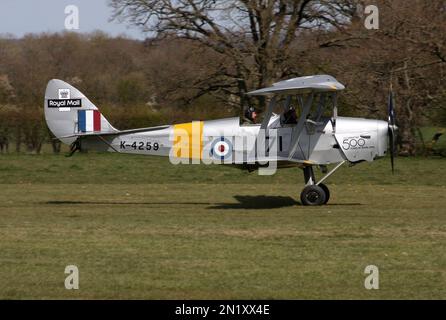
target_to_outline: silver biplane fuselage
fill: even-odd
[[[201,138],[203,146],[223,137],[231,141],[235,140],[239,137],[246,137],[245,148],[233,149],[231,160],[224,159],[221,163],[235,164],[254,163],[267,160],[284,161],[315,165],[326,165],[347,160],[353,163],[364,161],[372,161],[379,157],[385,156],[387,149],[387,139],[388,125],[386,121],[339,117],[336,121],[336,132],[331,118],[322,118],[317,124],[307,123],[300,136],[297,151],[290,157],[290,150],[293,134],[296,130],[296,126],[281,126],[279,122],[279,116],[275,114],[268,129],[270,136],[278,136],[277,155],[269,159],[255,157],[252,152],[256,139],[259,135],[260,125],[241,125],[238,117],[223,119],[198,122],[197,126],[203,125]],[[115,135],[105,143],[100,139],[86,139],[82,141],[82,147],[86,150],[94,150],[147,155],[171,156],[175,143],[176,132],[180,129],[175,124],[158,130]],[[183,163],[192,163],[192,156],[189,162],[187,157],[183,157]],[[203,154],[201,160],[212,155]],[[186,128],[185,133],[189,134]],[[201,148],[200,153],[205,149]],[[215,163],[219,163],[217,158]]]
[[[262,122],[258,124],[241,124],[239,117],[216,120],[202,121],[156,127],[120,131],[114,128],[90,101],[77,89],[60,80],[50,80],[45,95],[45,115],[49,128],[56,137],[65,143],[71,144],[73,152],[78,149],[161,156],[169,156],[173,163],[219,163],[237,165],[248,169],[263,168],[274,164],[278,167],[300,166],[303,170],[306,186],[301,195],[301,202],[306,205],[318,205],[326,203],[329,197],[329,190],[322,182],[344,162],[357,163],[363,161],[372,161],[386,154],[389,124],[385,121],[356,118],[337,117],[336,93],[345,87],[331,76],[310,76],[279,82],[270,87],[251,92],[248,94],[272,96]],[[325,173],[328,164],[338,164],[319,181],[315,180],[313,166],[320,166]],[[298,107],[299,117],[292,123],[287,122],[284,115],[291,105]],[[273,111],[281,106],[283,112],[277,114]],[[327,110],[332,113],[327,117]]]

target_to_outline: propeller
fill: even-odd
[[[390,155],[391,163],[392,175],[394,172],[394,160],[396,153],[396,135],[398,127],[396,126],[396,122],[394,108],[394,104],[393,91],[391,87],[389,94],[388,107],[388,133],[389,139]]]

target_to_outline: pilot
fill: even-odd
[[[295,108],[292,106],[290,106],[288,110],[283,114],[283,119],[282,123],[285,124],[297,124],[297,116]]]
[[[257,113],[254,107],[251,106],[246,110],[244,115],[243,124],[255,124],[256,122],[257,117]]]

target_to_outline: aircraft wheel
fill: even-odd
[[[330,192],[328,188],[325,184],[321,183],[318,185],[324,190],[325,194],[325,200],[324,204],[328,203],[328,202],[330,198]]]
[[[305,187],[301,193],[301,203],[304,205],[312,206],[323,205],[325,202],[326,197],[324,189],[323,190],[320,186],[314,185],[310,185]]]

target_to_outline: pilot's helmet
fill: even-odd
[[[245,116],[248,118],[252,118],[253,114],[257,113],[256,112],[256,109],[254,107],[250,106],[250,108],[249,106],[245,113]]]

